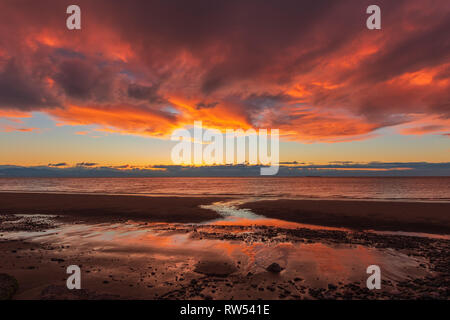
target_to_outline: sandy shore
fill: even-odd
[[[401,202],[369,201],[348,201],[326,200],[266,200],[250,203],[245,203],[240,207],[251,209],[254,213],[268,217],[289,221],[309,224],[365,230],[382,230],[416,232],[446,234],[450,234],[450,203]]]
[[[154,222],[171,222],[192,223],[213,220],[221,217],[217,212],[198,207],[227,199],[215,197],[156,197],[112,195],[24,193],[0,193],[0,215],[11,214],[43,214],[60,215],[61,218],[94,222],[104,222],[124,221],[131,219],[147,220]],[[256,214],[275,219],[317,225],[348,228],[360,230],[384,230],[450,234],[450,203],[363,201],[314,200],[291,200],[279,199],[245,203],[240,207],[250,209]]]
[[[19,289],[13,294],[15,299],[245,299],[449,299],[449,272],[450,262],[447,254],[450,247],[450,240],[344,232],[340,231],[301,229],[286,229],[274,227],[162,224],[151,225],[144,223],[131,224],[127,222],[114,225],[96,224],[90,226],[80,225],[59,227],[55,233],[42,234],[28,239],[8,240],[0,236],[0,272],[17,279]],[[382,290],[368,290],[366,286],[366,267],[373,264],[379,265],[382,271]],[[74,264],[80,266],[82,273],[82,290],[67,290],[65,283],[67,278],[66,267]],[[11,289],[13,282],[7,281],[2,286]]]
[[[1,193],[0,201],[0,298],[29,299],[274,299],[450,299],[450,240],[446,239],[396,235],[386,235],[369,232],[361,232],[356,229],[405,230],[421,232],[445,232],[448,228],[447,204],[411,204],[350,201],[264,201],[242,205],[268,217],[321,225],[342,226],[355,230],[335,230],[279,224],[271,225],[244,220],[221,220],[217,213],[199,207],[225,198],[185,198],[52,194]],[[368,290],[366,286],[366,267],[375,264],[382,269],[382,290]],[[66,286],[68,265],[78,265],[82,271],[82,290],[68,290]]]
[[[156,197],[113,195],[71,194],[31,193],[0,193],[0,215],[11,214],[34,214],[61,215],[62,218],[95,222],[106,221],[104,222],[123,221],[130,219],[137,219],[155,222],[198,222],[210,220],[220,217],[216,212],[198,207],[224,199],[211,197],[202,198],[198,197]]]

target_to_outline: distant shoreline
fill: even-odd
[[[446,175],[369,175],[371,174],[363,175],[297,175],[299,176],[291,175],[275,175],[271,176],[251,175],[199,175],[195,176],[185,175],[159,175],[150,176],[116,175],[81,175],[77,176],[65,175],[58,176],[44,175],[28,176],[16,175],[18,176],[10,175],[4,175],[0,174],[0,179],[150,179],[157,178],[155,179],[165,178],[169,179],[184,178],[196,178],[200,179],[207,178],[247,178],[268,179],[291,178],[338,178],[336,179],[345,178],[383,178],[381,179],[390,178],[396,179],[401,178],[441,178],[450,179],[450,174]]]

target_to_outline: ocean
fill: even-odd
[[[156,196],[225,196],[275,198],[320,199],[356,199],[379,200],[430,201],[450,202],[450,177],[279,177],[260,177],[250,178],[246,177],[200,178],[181,177],[183,178],[0,178],[0,192],[37,192],[70,193],[121,194]]]

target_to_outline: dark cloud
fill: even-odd
[[[11,109],[30,110],[37,110],[43,107],[50,107],[58,105],[57,99],[49,90],[40,79],[28,71],[24,69],[16,59],[12,58],[0,69],[0,107]]]
[[[434,77],[435,79],[442,80],[450,79],[450,65],[449,65],[438,72]]]
[[[126,164],[127,165],[116,166],[112,167],[118,169],[123,169],[130,168],[130,165]]]
[[[97,164],[99,163],[84,162],[80,162],[82,163],[77,163],[76,166],[79,167],[91,167],[99,165]]]
[[[81,59],[70,59],[62,62],[57,73],[55,74],[54,79],[64,90],[67,96],[77,99],[84,100],[109,101],[112,99],[115,73],[107,67],[102,67],[92,62],[88,62]]]
[[[260,176],[260,166],[238,165],[228,165],[189,167],[174,165],[158,165],[141,168],[122,166],[107,166],[95,167],[83,165],[62,168],[54,167],[34,167],[0,166],[0,176],[5,177],[199,177],[237,177]],[[292,163],[281,165],[277,176],[376,176],[450,176],[450,163],[404,162],[383,163],[383,162],[341,164],[333,163],[323,165]]]
[[[141,85],[134,83],[133,83],[128,86],[128,96],[135,99],[140,100],[147,100],[148,102],[155,103],[161,103],[166,102],[164,98],[158,94],[159,85],[147,86]]]
[[[445,62],[449,63],[450,42],[447,37],[450,31],[450,10],[448,14],[444,19],[446,19],[438,24],[432,23],[431,26],[423,31],[419,30],[405,34],[405,39],[401,40],[397,43],[387,47],[364,62],[361,66],[362,70],[354,81],[371,81],[373,82],[384,81],[407,72],[415,72],[421,69],[438,65]]]
[[[197,103],[196,106],[197,109],[209,109],[213,108],[219,104],[219,102],[199,102],[201,103]]]
[[[68,164],[64,162],[60,163],[50,163],[49,162],[48,167],[60,167],[67,166]]]
[[[53,106],[65,109],[72,105],[90,106],[91,111],[83,113],[83,123],[94,123],[128,132],[145,132],[159,136],[163,131],[158,125],[159,117],[152,123],[135,119],[129,111],[120,123],[108,108],[111,121],[100,121],[94,110],[104,111],[106,105],[127,106],[127,110],[150,110],[152,114],[163,115],[170,106],[178,116],[172,118],[174,127],[188,119],[209,120],[216,126],[237,122],[249,126],[277,127],[288,132],[297,132],[297,139],[318,140],[330,137],[358,138],[379,128],[407,123],[415,116],[450,118],[449,52],[450,4],[449,0],[436,0],[426,4],[420,0],[376,1],[382,10],[382,30],[370,31],[365,27],[366,9],[373,2],[369,0],[315,1],[205,0],[95,1],[79,0],[83,18],[81,31],[68,31],[64,25],[65,2],[20,0],[1,2],[0,10],[0,107],[27,110],[39,110]],[[331,123],[340,121],[346,125],[332,130]],[[67,121],[69,116],[58,112],[57,116]]]

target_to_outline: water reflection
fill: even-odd
[[[325,286],[329,283],[360,281],[366,278],[365,269],[372,264],[379,265],[383,270],[384,279],[400,281],[414,274],[423,273],[418,265],[424,261],[387,249],[378,249],[357,245],[343,244],[339,245],[319,242],[314,243],[274,242],[267,241],[251,242],[221,239],[220,234],[227,234],[231,231],[227,228],[215,228],[219,226],[229,226],[236,222],[240,225],[252,225],[260,223],[259,218],[255,220],[235,217],[235,221],[223,221],[201,227],[219,234],[219,239],[198,238],[193,236],[196,232],[195,225],[188,228],[183,224],[149,223],[130,222],[118,224],[74,225],[61,225],[54,229],[40,234],[25,232],[5,233],[4,237],[11,239],[25,239],[42,243],[70,246],[82,254],[95,252],[96,256],[106,255],[119,259],[130,259],[131,266],[133,257],[146,257],[169,263],[176,269],[177,263],[184,262],[190,265],[191,272],[196,262],[206,259],[213,259],[221,261],[229,261],[237,267],[237,274],[244,276],[248,273],[265,275],[271,277],[266,271],[267,266],[275,262],[285,269],[279,276],[287,279],[301,276],[309,286]],[[276,226],[280,226],[279,221],[272,221]],[[264,220],[264,226],[269,222]]]
[[[200,196],[211,195],[218,195],[238,197],[280,197],[301,199],[302,198],[361,199],[380,199],[389,200],[402,199],[410,201],[450,201],[450,185],[448,177],[310,177],[274,177],[266,178],[262,177],[218,178],[208,177],[196,178],[185,177],[181,178],[40,178],[0,178],[0,191],[29,192],[86,193],[123,194]]]

